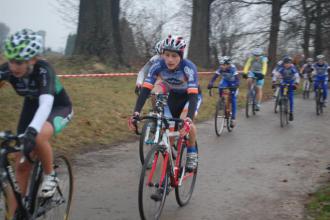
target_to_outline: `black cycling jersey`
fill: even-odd
[[[49,63],[43,60],[38,60],[33,69],[31,73],[24,77],[20,78],[15,77],[9,70],[9,64],[5,63],[0,66],[0,81],[5,80],[9,82],[14,88],[18,95],[28,98],[33,99],[38,99],[40,95],[49,94],[54,96],[54,107],[59,106],[67,106],[72,104],[67,94],[58,78]]]
[[[48,62],[39,59],[33,67],[33,70],[25,76],[20,78],[15,77],[10,71],[8,62],[0,66],[0,82],[4,80],[8,81],[11,84],[18,95],[25,97],[23,107],[17,129],[17,134],[22,134],[29,125],[40,131],[45,119],[50,123],[51,123],[54,129],[54,133],[57,134],[64,128],[71,119],[73,114],[71,101],[55,73],[55,72]],[[51,95],[48,97],[54,97],[54,101],[52,102],[52,106],[47,107],[41,111],[37,112],[40,106],[40,102],[39,98],[43,95]],[[36,119],[34,123],[32,119]]]

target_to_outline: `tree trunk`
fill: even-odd
[[[193,14],[192,21],[191,36],[188,57],[197,65],[206,68],[210,66],[210,53],[209,55],[210,49],[209,43],[210,25],[210,6],[213,0],[193,0]]]
[[[322,20],[323,22],[322,15],[322,4],[320,0],[318,0],[316,3],[316,9],[315,26],[314,44],[314,56],[316,56],[322,53],[323,52],[322,35],[323,31],[322,30]]]
[[[270,32],[269,43],[268,51],[269,65],[268,72],[272,72],[270,71],[275,67],[276,61],[277,51],[278,37],[280,25],[281,17],[280,12],[283,4],[282,3],[280,0],[272,0],[272,5],[271,24]]]
[[[310,42],[311,32],[311,20],[310,11],[308,7],[307,8],[306,0],[302,0],[303,11],[303,15],[305,19],[305,23],[303,33],[303,42],[302,46],[304,53],[305,58],[307,58],[310,56],[309,51]]]
[[[120,7],[119,9],[120,0],[99,0],[95,1],[85,0],[80,0],[79,13],[79,19],[77,37],[74,52],[75,55],[96,56],[100,57],[102,61],[111,63],[116,66],[123,64],[122,53],[122,47],[119,24],[119,17]]]

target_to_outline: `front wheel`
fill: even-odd
[[[246,99],[245,112],[246,117],[249,118],[250,114],[249,110],[250,108],[251,102],[250,98],[251,100],[250,96],[250,92],[248,92],[246,96]]]
[[[164,161],[166,161],[169,156],[165,150],[163,146],[155,145],[148,153],[145,159],[145,162],[142,168],[140,178],[138,196],[138,203],[140,216],[142,220],[156,220],[160,219],[161,213],[166,199],[166,195],[169,191],[169,182],[168,178],[167,167],[168,163]],[[151,170],[148,164],[152,164]],[[162,175],[164,175],[164,179],[161,181]]]
[[[194,171],[190,172],[186,172],[185,168],[186,162],[186,158],[187,148],[185,142],[184,143],[180,154],[180,158],[179,169],[180,169],[179,176],[179,185],[175,188],[175,192],[176,200],[180,207],[181,206],[185,206],[190,201],[194,188],[196,180],[197,174],[197,167]],[[198,151],[197,142],[196,147],[198,153]],[[197,166],[198,168],[198,163]]]
[[[215,116],[215,131],[217,136],[220,136],[222,134],[225,124],[225,119],[224,102],[220,100],[219,100],[216,107]]]
[[[281,97],[279,101],[280,113],[280,123],[281,127],[284,127],[284,116],[285,118],[284,113],[285,115],[284,99],[282,98]]]
[[[50,198],[46,198],[38,197],[36,201],[36,211],[34,215],[38,220],[45,219],[59,219],[68,220],[70,211],[73,193],[74,181],[72,168],[69,159],[63,155],[55,157],[54,164],[54,170],[59,181],[54,195]]]
[[[144,125],[140,136],[139,145],[139,152],[141,164],[143,165],[144,163],[145,158],[150,149],[157,143],[154,143],[156,129],[156,125],[154,120],[147,120]]]

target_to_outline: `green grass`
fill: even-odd
[[[85,78],[61,79],[73,103],[74,117],[72,121],[64,131],[52,140],[54,148],[71,152],[79,152],[83,150],[95,150],[113,145],[122,141],[131,141],[137,138],[127,127],[127,120],[133,109],[137,98],[134,93],[135,77],[129,77],[125,78]],[[1,117],[0,126],[0,130],[10,130],[15,131],[19,116],[23,99],[15,94],[11,86],[7,85],[0,91],[0,113]],[[217,95],[209,97],[208,92],[205,88],[211,76],[202,76],[200,80],[203,91],[204,100],[199,113],[197,121],[203,121],[213,117]],[[242,88],[239,95],[239,106],[242,106],[245,98],[245,81],[242,81]],[[145,106],[143,111],[147,112],[150,107]]]
[[[330,185],[329,185],[320,189],[316,192],[312,194],[306,206],[307,214],[307,215],[309,219],[320,220],[329,220],[330,218]]]

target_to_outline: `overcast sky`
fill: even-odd
[[[54,6],[57,2],[54,0],[1,0],[0,21],[4,23],[10,27],[10,32],[12,33],[24,28],[29,28],[35,31],[42,30],[46,30],[46,46],[58,51],[64,48],[65,46],[66,39],[69,33],[75,31],[68,27],[60,17]]]

